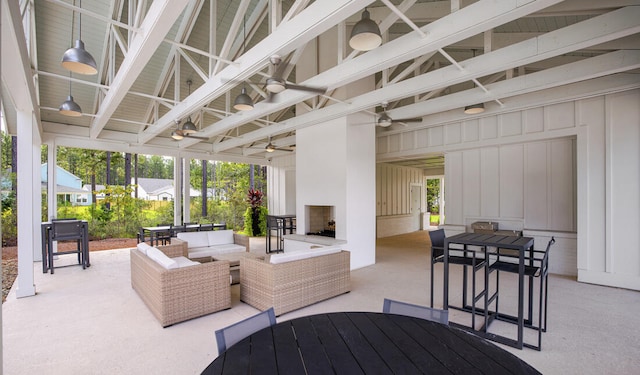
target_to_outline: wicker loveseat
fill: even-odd
[[[240,260],[240,300],[260,310],[264,310],[273,307],[276,315],[280,315],[300,308],[350,291],[350,252],[342,250],[338,252],[274,264],[270,262],[270,257],[259,259],[244,258]]]
[[[131,274],[131,285],[163,327],[225,309],[231,307],[229,261],[217,261],[171,269],[167,269],[138,249],[134,248],[130,250]],[[186,243],[182,243],[156,247],[170,258],[181,257],[186,257],[187,252]]]

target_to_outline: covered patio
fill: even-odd
[[[4,334],[4,374],[44,373],[51,374],[113,374],[117,373],[198,374],[218,355],[214,331],[258,312],[252,307],[239,301],[239,285],[232,286],[232,308],[171,326],[163,329],[130,285],[128,249],[93,252],[92,267],[84,271],[79,267],[61,268],[53,275],[36,272],[36,280],[40,286],[37,298],[17,299],[13,290],[3,308]],[[640,343],[634,329],[640,322],[637,312],[640,307],[640,297],[634,291],[577,283],[570,277],[550,275],[549,331],[543,335],[543,348],[541,352],[503,347],[523,359],[544,374],[579,374],[634,373],[640,366],[637,348]],[[426,230],[379,240],[376,246],[376,264],[352,271],[352,292],[279,316],[278,321],[288,320],[300,316],[333,311],[381,311],[384,297],[428,306],[429,268],[428,236]],[[264,254],[264,239],[251,238],[252,252]],[[460,267],[453,267],[451,279],[456,291],[460,290]],[[451,309],[451,321],[464,322],[470,315]],[[436,286],[442,286],[442,265],[438,265],[435,272]],[[441,288],[436,288],[436,308],[441,302]],[[452,292],[451,299],[459,300],[459,295]],[[496,326],[498,330],[511,328]]]
[[[2,113],[7,132],[18,137],[18,278],[2,314],[6,372],[136,372],[152,370],[169,373],[198,372],[215,356],[214,330],[256,311],[239,302],[236,285],[232,309],[161,330],[130,287],[127,251],[115,250],[95,254],[91,269],[65,268],[52,277],[39,273],[41,198],[39,173],[41,145],[48,145],[48,176],[53,176],[59,146],[174,157],[175,195],[174,219],[189,221],[190,160],[217,160],[267,166],[269,214],[297,216],[297,233],[309,233],[312,207],[328,207],[336,236],[350,252],[354,284],[351,293],[283,316],[334,310],[379,310],[383,296],[428,304],[428,264],[420,217],[426,212],[424,178],[441,178],[444,190],[441,227],[450,235],[470,230],[475,221],[493,221],[503,229],[535,238],[537,249],[553,236],[558,240],[551,259],[550,332],[545,334],[543,352],[515,351],[543,373],[596,373],[637,370],[638,337],[633,337],[640,286],[640,97],[640,0],[521,0],[365,0],[85,1],[82,5],[60,0],[38,1],[2,1]],[[97,75],[71,73],[60,65],[61,56],[79,33],[81,15],[84,43],[97,60]],[[380,45],[372,50],[354,49],[349,43],[351,29],[368,13],[381,29]],[[73,93],[82,109],[72,118],[59,111],[58,105]],[[49,220],[56,213],[56,180],[49,178]],[[253,110],[236,109],[234,99],[248,91]],[[267,78],[280,81],[275,90],[266,86]],[[264,252],[264,245],[255,244],[254,251]]]

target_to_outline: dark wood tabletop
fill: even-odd
[[[398,315],[366,312],[339,312],[301,317],[258,331],[229,348],[211,363],[201,374],[417,374],[421,373],[438,374],[540,374],[535,369],[517,357],[488,341],[460,329],[421,319]]]

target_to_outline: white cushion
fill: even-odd
[[[218,230],[216,231],[212,231],[200,232],[205,233],[208,235],[208,245],[211,246],[225,244],[234,244],[233,230]]]
[[[295,252],[310,249],[312,245],[315,245],[313,243],[294,240],[290,240],[285,238],[284,241],[284,252]]]
[[[147,253],[147,249],[151,247],[150,245],[144,242],[142,242],[137,244],[137,248],[138,250],[146,255]]]
[[[209,256],[213,256],[221,254],[237,252],[245,252],[246,250],[244,246],[232,244],[228,244],[226,245],[220,245],[208,247],[204,247],[195,249],[190,248],[188,254],[189,258],[196,258]]]
[[[315,249],[298,251],[271,255],[270,259],[270,263],[275,264],[283,263],[293,261],[315,257],[340,252],[342,248],[339,246],[328,246]]]
[[[179,256],[181,257],[170,258],[173,259],[177,264],[179,269],[180,268],[187,267],[201,264],[199,262],[193,261],[183,256]]]
[[[166,269],[171,269],[178,268],[178,265],[176,261],[170,258],[161,251],[155,247],[151,247],[147,249],[147,256],[159,264]]]
[[[186,241],[188,244],[188,248],[192,248],[203,247],[209,246],[209,240],[206,232],[181,232],[177,233],[177,238]]]
[[[215,249],[214,250],[219,254],[231,253],[238,252],[245,252],[246,250],[245,246],[234,244],[223,244],[221,245],[217,245],[209,248]]]

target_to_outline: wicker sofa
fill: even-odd
[[[273,307],[277,316],[350,291],[350,251],[342,251],[274,264],[270,262],[270,257],[259,259],[244,258],[240,260],[240,300],[260,310]]]
[[[244,252],[249,251],[249,237],[241,234],[235,233],[231,230],[220,230],[216,231],[192,232],[182,232],[177,234],[177,238],[172,238],[172,243],[186,242],[188,251],[187,258],[198,258],[236,252]]]
[[[163,327],[225,309],[230,308],[231,303],[229,265],[229,261],[217,261],[172,269],[167,269],[138,249],[134,248],[130,250],[131,273],[131,285]],[[183,242],[169,245],[156,247],[170,258],[181,257],[186,257],[187,253],[186,243]]]

